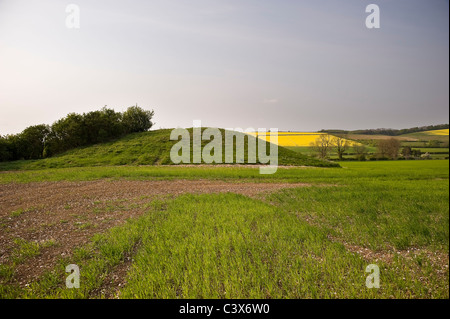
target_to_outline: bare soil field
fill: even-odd
[[[302,183],[237,183],[207,180],[140,181],[112,180],[99,180],[79,182],[42,182],[23,184],[0,184],[0,264],[9,264],[17,252],[16,240],[22,240],[40,245],[39,253],[18,263],[15,268],[14,281],[20,285],[25,286],[40,276],[45,270],[50,269],[55,265],[59,257],[69,256],[73,249],[88,242],[94,234],[103,232],[145,212],[153,198],[172,197],[187,193],[199,194],[208,193],[231,192],[251,196],[284,188],[308,186]]]

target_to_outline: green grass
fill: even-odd
[[[285,147],[288,149],[304,155],[310,156],[314,156],[315,155],[314,151],[311,147],[305,146],[301,146],[303,147]],[[376,147],[372,146],[366,145],[367,153],[372,154],[376,152]],[[355,153],[353,149],[353,147],[349,147],[345,154],[352,155],[352,157]],[[328,154],[332,157],[337,157],[337,152],[332,148]]]
[[[11,261],[13,262],[9,265],[2,265],[4,270],[9,268],[13,269],[16,265],[21,263],[27,259],[34,257],[40,254],[42,249],[44,249],[56,245],[56,242],[53,240],[48,240],[43,242],[29,241],[21,238],[17,238],[13,241],[14,243],[14,248],[12,254]]]
[[[22,182],[52,178],[58,180],[75,176],[80,179],[104,178],[151,179],[219,179],[239,182],[251,180],[265,182],[281,181],[310,183],[315,186],[287,189],[256,199],[230,193],[226,194],[184,195],[174,199],[158,200],[145,205],[147,213],[103,234],[96,235],[89,245],[77,248],[71,258],[62,259],[54,269],[24,290],[10,284],[0,284],[0,298],[99,298],[104,279],[123,263],[130,263],[126,278],[128,283],[118,291],[123,298],[448,298],[449,272],[434,256],[441,256],[448,261],[449,239],[449,161],[424,161],[341,162],[342,168],[304,168],[280,169],[275,175],[262,175],[254,168],[194,167],[93,167],[90,176],[85,168],[68,168],[64,169],[20,172],[16,176]],[[66,275],[64,266],[73,263],[81,267],[81,289],[68,289],[64,286]],[[365,285],[365,266],[376,263],[380,269],[381,289],[368,289]],[[11,278],[11,269],[0,268],[5,277]],[[2,173],[0,177],[3,183],[8,181],[8,173]],[[121,205],[120,200],[107,205]],[[367,256],[357,251],[370,251]]]
[[[167,209],[160,213],[159,223],[150,228],[142,238],[142,248],[137,252],[133,268],[129,275],[128,284],[122,292],[123,298],[272,298],[333,297],[334,293],[349,283],[332,270],[338,261],[353,264],[353,278],[356,283],[360,273],[357,269],[363,267],[362,262],[350,254],[341,254],[340,245],[326,241],[326,234],[301,222],[293,215],[286,212],[280,212],[270,205],[238,195],[230,194],[208,196],[185,196],[169,203]],[[329,269],[325,272],[317,269],[317,260],[322,258],[327,261],[320,266]],[[327,291],[321,291],[320,286],[332,284],[333,288]]]
[[[12,265],[0,264],[0,281],[8,282],[13,278],[14,274],[14,266]],[[2,290],[2,285],[0,283],[0,294]],[[1,297],[1,293],[0,295]]]
[[[220,167],[208,166],[188,167],[166,166],[123,166],[81,167],[50,169],[15,171],[4,172],[0,173],[0,183],[22,183],[48,181],[82,181],[104,179],[119,179],[140,180],[203,179],[245,181],[277,182],[281,181],[296,182],[327,183],[344,183],[360,181],[383,180],[395,180],[401,182],[402,180],[427,179],[432,175],[438,178],[448,178],[448,160],[438,160],[434,161],[388,161],[354,162],[340,162],[341,168],[315,168],[311,167],[295,168],[279,168],[275,174],[269,175],[261,175],[258,168],[244,167]]]
[[[418,148],[422,153],[426,153],[427,152],[431,154],[448,154],[449,152],[449,148],[434,148],[420,147]]]
[[[41,246],[36,242],[31,242],[20,238],[15,240],[14,241],[14,245],[15,243],[16,247],[13,252],[13,260],[15,263],[19,263],[23,261],[24,259],[29,258],[39,255]]]
[[[294,212],[302,219],[309,220],[319,228],[323,229],[335,237],[374,250],[383,250],[392,247],[398,250],[403,250],[409,247],[427,247],[434,250],[448,250],[448,228],[449,223],[448,210],[448,181],[443,180],[437,181],[422,180],[416,184],[409,182],[399,183],[395,181],[385,181],[366,183],[356,183],[345,187],[309,188],[300,188],[285,190],[269,197],[271,202],[284,209]]]
[[[10,217],[17,217],[21,215],[25,212],[23,209],[18,209],[10,213]]]

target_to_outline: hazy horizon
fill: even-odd
[[[192,127],[193,120],[202,120],[202,126],[226,128],[277,128],[281,131],[317,131],[323,129],[339,129],[348,130],[386,128],[398,129],[449,123],[449,2],[444,0],[316,1],[197,0],[187,3],[180,0],[124,1],[73,1],[80,9],[80,29],[71,29],[66,26],[66,6],[71,3],[52,0],[35,2],[20,0],[0,0],[0,135],[15,134],[32,125],[51,124],[71,112],[82,113],[100,109],[104,106],[120,111],[135,104],[155,111],[154,128]],[[380,7],[381,26],[378,30],[365,27],[366,5],[376,3]]]

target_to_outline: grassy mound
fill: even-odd
[[[178,142],[170,140],[170,129],[157,130],[141,133],[133,133],[114,141],[78,148],[46,159],[0,163],[0,170],[14,170],[51,168],[74,167],[104,166],[109,165],[174,165],[170,157],[170,152],[173,145]],[[282,147],[278,147],[278,165],[305,166],[328,167],[338,167],[339,164],[331,162],[318,160]],[[256,138],[245,134],[244,156],[246,165],[248,163],[247,152],[248,141]],[[222,151],[223,163],[225,163],[225,138],[224,130],[221,130],[222,134]],[[211,141],[202,141],[202,148],[209,143]],[[193,150],[191,144],[191,160]],[[192,138],[192,129],[189,129]],[[243,133],[235,133],[239,135]]]

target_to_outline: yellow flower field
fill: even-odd
[[[447,135],[448,137],[449,133],[449,129],[444,129],[440,130],[435,130],[427,131],[423,132],[431,135],[439,135],[443,136]]]
[[[278,145],[282,146],[301,147],[311,146],[311,143],[314,143],[317,138],[326,133],[308,132],[278,132]],[[267,132],[265,136],[258,135],[258,137],[270,142],[270,134],[272,133]],[[258,134],[255,132],[246,132],[250,135],[256,136]],[[352,145],[359,144],[349,140],[349,144]]]

